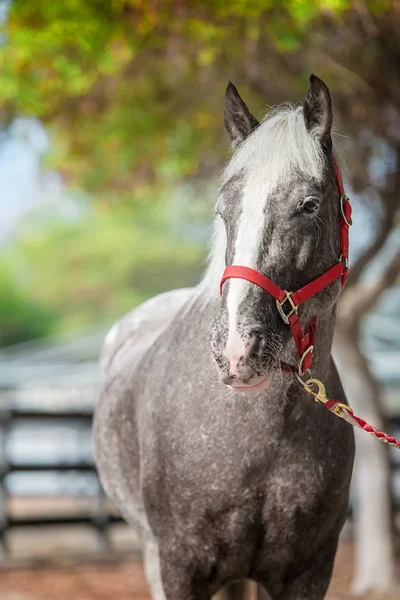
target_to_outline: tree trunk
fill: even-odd
[[[359,594],[370,592],[384,594],[386,598],[395,585],[395,564],[392,533],[390,483],[390,470],[388,448],[366,432],[356,430],[356,457],[353,484],[353,493],[355,505],[354,517],[355,563],[353,586],[353,592]],[[361,353],[358,346],[358,331],[339,321],[335,332],[334,349],[334,356],[348,400],[355,413],[371,424],[379,428],[383,426],[380,410],[379,389],[370,372],[366,359]]]

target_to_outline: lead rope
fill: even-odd
[[[325,387],[321,381],[315,378],[311,378],[305,381],[296,373],[298,380],[304,388],[309,394],[313,395],[316,402],[321,403],[332,413],[345,421],[354,427],[360,428],[381,441],[389,445],[400,449],[400,441],[370,425],[366,421],[361,418],[356,416],[350,407],[340,401],[334,400],[328,400]]]

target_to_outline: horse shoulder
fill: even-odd
[[[95,459],[101,481],[107,493],[129,522],[144,520],[140,516],[143,511],[138,487],[139,469],[139,445],[135,408],[135,381],[138,377],[137,370],[140,361],[158,337],[168,326],[176,314],[191,297],[193,290],[189,288],[170,291],[155,297],[144,303],[126,315],[112,327],[107,335],[101,352],[100,363],[100,393],[94,416],[93,432]]]

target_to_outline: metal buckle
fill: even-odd
[[[339,263],[341,263],[343,270],[348,268],[348,258],[343,257],[343,256],[344,255],[340,254],[339,261]]]
[[[343,410],[347,411],[349,413],[354,414],[354,411],[347,405],[343,403],[338,402],[338,403],[334,405],[334,406],[330,411],[336,415],[336,416],[341,417],[340,411]]]
[[[300,359],[298,367],[298,373],[300,377],[302,377],[308,369],[305,371],[303,371],[303,363],[305,358],[308,353],[313,352],[314,346],[312,345],[310,345],[303,353]]]
[[[304,382],[301,378],[298,372],[296,375],[298,380],[307,392],[314,396],[314,400],[321,403],[325,405],[328,401],[326,389],[323,383],[319,380],[315,378],[311,378]],[[344,418],[340,411],[345,410],[350,415],[354,414],[353,410],[349,406],[345,404],[340,402],[336,402],[333,407],[328,410],[340,418]]]
[[[292,296],[293,292],[289,292],[284,289],[285,297],[282,302],[276,301],[277,309],[280,315],[284,322],[288,325],[290,324],[289,319],[294,313],[298,314],[297,313],[298,308],[294,302],[293,303]],[[285,313],[283,309],[283,305],[288,301],[291,307],[288,313]]]
[[[347,220],[344,209],[344,201],[349,202],[350,199],[349,198],[346,194],[341,194],[340,199],[340,208],[341,214],[346,224],[350,227],[352,224],[352,220],[350,217],[350,220]]]
[[[321,381],[315,378],[310,378],[305,382],[299,379],[307,392],[314,396],[315,401],[325,404],[328,400],[325,386]],[[316,391],[312,390],[314,385],[317,389]]]

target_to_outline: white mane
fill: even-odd
[[[260,181],[265,181],[269,189],[273,189],[280,181],[295,171],[299,171],[318,180],[322,179],[324,160],[323,152],[319,143],[307,130],[305,126],[302,107],[284,106],[275,109],[267,115],[258,128],[238,147],[225,169],[222,179],[222,184],[226,183],[233,175],[242,169],[246,169],[257,175]],[[226,239],[224,226],[220,219],[216,219],[210,262],[202,283],[213,295],[218,293],[218,285],[225,266],[225,251]]]

